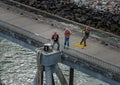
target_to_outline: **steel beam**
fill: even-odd
[[[74,85],[74,69],[72,68],[70,68],[69,79],[69,85]]]
[[[63,75],[61,70],[60,69],[58,65],[57,64],[55,70],[57,71],[55,71],[61,83],[61,85],[68,85],[66,79],[65,81],[64,75]]]
[[[45,66],[45,70],[46,80],[46,85],[53,85],[52,78],[52,74],[51,67],[49,66]]]

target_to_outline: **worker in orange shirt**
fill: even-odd
[[[64,49],[67,48],[69,48],[69,41],[71,33],[71,32],[67,27],[64,32],[65,39],[64,42]]]

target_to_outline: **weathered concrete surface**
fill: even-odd
[[[51,39],[51,35],[56,31],[60,36],[60,40],[61,48],[62,50],[64,39],[63,33],[65,31],[62,29],[57,28],[45,23],[46,22],[41,22],[37,20],[34,20],[19,14],[13,12],[5,9],[1,7],[0,8],[0,20],[7,22],[16,26],[21,27],[21,28],[31,32],[38,36],[40,36],[44,37],[48,39]],[[74,44],[79,43],[82,37],[83,36],[79,36],[74,33],[76,32],[73,32],[73,33],[70,40],[70,48],[71,48],[84,53],[95,57],[104,61],[120,67],[120,54],[119,50],[120,50],[119,48],[114,48],[107,46],[103,45],[100,43],[96,41],[88,39],[90,40],[87,41],[88,45],[88,48],[82,49],[75,46],[74,45]]]

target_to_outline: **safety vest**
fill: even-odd
[[[54,34],[52,37],[53,40],[58,41],[59,35],[58,34]]]
[[[89,28],[88,30],[86,27],[85,32],[89,32]]]
[[[57,39],[58,37],[57,33],[56,35],[55,33],[53,36],[53,39]]]
[[[70,31],[68,30],[66,30],[64,34],[66,36],[70,36]]]

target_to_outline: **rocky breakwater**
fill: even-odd
[[[79,0],[72,2],[64,2],[60,0],[39,0],[41,1],[35,0],[36,1],[32,4],[27,3],[30,1],[27,2],[27,0],[14,0],[16,1],[20,1],[18,2],[24,3],[31,6],[35,7],[35,8],[43,10],[49,12],[53,14],[58,15],[62,17],[66,18],[70,20],[76,21],[76,22],[85,24],[96,28],[97,29],[99,29],[109,32],[119,35],[120,35],[120,0]]]

